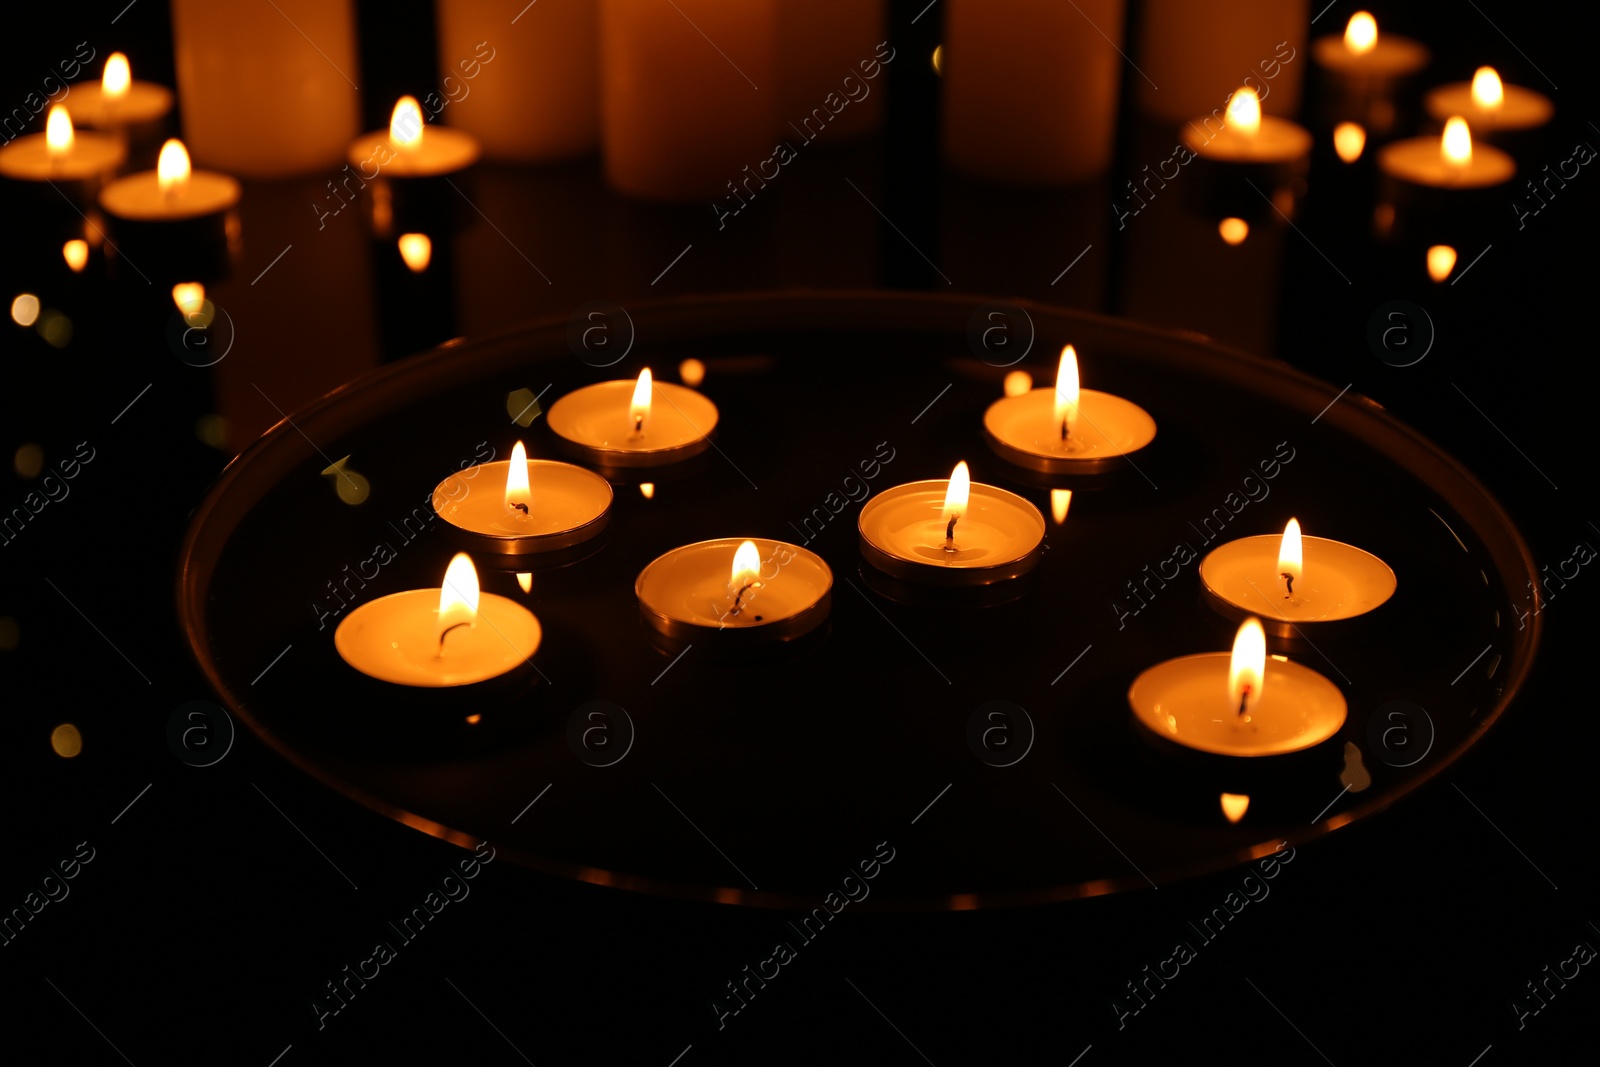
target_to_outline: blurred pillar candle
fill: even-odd
[[[1219,109],[1238,85],[1254,88],[1267,115],[1292,116],[1299,110],[1308,27],[1307,0],[1144,0],[1137,61],[1149,81],[1135,77],[1141,112],[1176,124]]]
[[[883,84],[863,76],[880,65],[876,47],[887,39],[885,0],[777,0],[777,74],[780,135],[788,130],[787,122],[799,126],[819,108],[825,120],[820,140],[846,140],[867,135],[881,124],[883,112]],[[829,102],[843,110],[834,111]]]
[[[490,160],[532,164],[577,157],[593,152],[599,140],[598,59],[598,11],[595,0],[542,0],[530,5],[524,0],[438,0],[437,11],[440,74],[444,100],[432,109],[447,106],[444,117],[449,124],[477,136]]]
[[[942,56],[944,158],[951,167],[979,179],[1013,185],[1062,185],[1085,182],[1104,173],[1109,168],[1115,128],[1123,30],[1123,0],[1085,0],[1070,4],[1047,0],[949,0]]]
[[[607,183],[623,194],[651,200],[713,200],[724,195],[746,166],[756,167],[772,156],[777,123],[776,0],[600,0],[602,146]]]
[[[351,0],[276,0],[269,4],[221,4],[211,0],[172,0],[175,57],[185,140],[197,162],[248,178],[274,179],[341,168],[348,145],[358,132],[357,76],[354,21]]]

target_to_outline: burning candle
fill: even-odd
[[[20,181],[72,183],[97,181],[112,174],[122,163],[126,155],[125,146],[120,140],[109,135],[74,131],[71,115],[64,105],[56,104],[49,109],[44,133],[22,136],[0,149],[0,175]]]
[[[447,477],[435,487],[431,500],[435,512],[452,526],[462,541],[478,551],[497,555],[521,557],[549,553],[578,546],[600,534],[607,527],[613,495],[610,485],[598,475],[568,463],[528,459],[523,441],[516,441],[509,460],[481,464]]]
[[[829,615],[833,574],[821,557],[802,547],[775,540],[723,538],[678,547],[658,557],[640,572],[635,587],[643,623],[654,633],[673,642],[712,643],[733,647],[792,642],[815,630]]]
[[[1302,536],[1300,524],[1291,517],[1282,535],[1247,536],[1218,546],[1201,561],[1199,572],[1204,596],[1219,613],[1235,619],[1262,615],[1275,636],[1291,636],[1295,626],[1352,618],[1374,610],[1392,597],[1398,585],[1394,573],[1381,559],[1361,549],[1329,539]]]
[[[1356,120],[1377,135],[1387,134],[1396,122],[1394,96],[1397,83],[1423,69],[1431,59],[1428,49],[1416,41],[1393,34],[1379,34],[1377,24],[1370,12],[1358,11],[1351,18],[1342,37],[1330,35],[1314,40],[1312,47],[1313,61],[1322,71],[1328,83],[1327,110],[1332,120]]]
[[[705,451],[718,421],[717,406],[699,392],[673,383],[655,382],[646,367],[636,381],[621,380],[598,383],[575,390],[558,399],[549,411],[548,421],[562,448],[573,456],[605,468],[652,467],[682,461]]]
[[[1313,139],[1307,130],[1290,120],[1262,115],[1259,97],[1251,87],[1241,87],[1232,94],[1227,105],[1225,123],[1213,130],[1211,117],[1192,119],[1182,132],[1185,143],[1200,157],[1220,163],[1281,167],[1304,162],[1310,154]]]
[[[238,235],[237,206],[241,197],[241,185],[232,177],[212,172],[191,170],[188,154],[182,142],[173,138],[162,146],[156,170],[139,172],[113,181],[100,192],[99,203],[112,220],[116,247],[112,249],[113,262],[122,252],[144,272],[180,277],[223,273]]]
[[[1020,496],[992,486],[971,482],[967,463],[959,462],[948,480],[927,480],[898,485],[869,499],[860,513],[858,529],[861,554],[872,566],[896,579],[947,586],[985,586],[1016,579],[1034,570],[1041,556],[1046,522],[1037,507]]]
[[[1127,694],[1136,722],[1155,736],[1188,749],[1224,756],[1257,757],[1294,753],[1314,747],[1337,733],[1345,721],[1348,706],[1338,688],[1322,674],[1278,656],[1266,656],[1265,636],[1259,621],[1250,617],[1239,627],[1231,653],[1210,653],[1181,657],[1160,663],[1138,675]]]
[[[105,130],[131,129],[159,123],[171,111],[174,95],[166,87],[153,83],[133,80],[128,59],[123,53],[115,52],[107,58],[101,82],[75,86],[71,94],[72,108],[77,121],[94,128]]]
[[[507,674],[527,663],[538,648],[543,634],[535,615],[510,599],[480,591],[476,572],[467,554],[459,553],[451,560],[440,589],[410,590],[382,597],[355,608],[336,628],[334,639],[337,652],[351,667],[373,678],[403,686],[441,688],[470,685]]]
[[[1531,89],[1504,84],[1494,68],[1486,66],[1478,69],[1471,81],[1443,85],[1428,92],[1423,103],[1427,111],[1436,121],[1444,122],[1453,116],[1462,116],[1478,137],[1487,137],[1497,133],[1530,130],[1546,125],[1553,117],[1554,107],[1549,98]]]
[[[1004,459],[1029,469],[1049,473],[1087,474],[1107,470],[1121,457],[1147,446],[1155,437],[1157,427],[1152,417],[1136,404],[1111,394],[1080,388],[1078,361],[1073,345],[1063,347],[1055,387],[1034,389],[993,402],[984,415],[984,426],[990,447]]]
[[[1405,139],[1385,146],[1378,154],[1378,165],[1388,178],[1416,186],[1438,189],[1472,189],[1493,186],[1509,181],[1515,175],[1515,163],[1507,153],[1488,145],[1474,145],[1467,121],[1458,115],[1447,119],[1442,135],[1437,138],[1428,136]]]
[[[413,96],[400,97],[393,109],[388,131],[371,131],[360,136],[349,146],[348,163],[360,169],[362,177],[369,179],[374,173],[393,179],[420,179],[456,173],[476,163],[481,152],[478,140],[470,133],[437,124],[424,125],[421,106]]]

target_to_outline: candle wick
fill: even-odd
[[[1245,716],[1249,697],[1251,690],[1251,686],[1246,686],[1242,688],[1238,712],[1240,717]]]
[[[753,588],[759,587],[760,583],[754,580],[747,583],[738,590],[736,594],[734,604],[729,614],[735,615],[739,614],[741,610],[741,601],[744,594]]]
[[[1281,574],[1286,583],[1286,599],[1293,598],[1293,588],[1292,588],[1294,577],[1291,573],[1285,572]]]
[[[471,626],[470,622],[459,622],[448,627],[440,633],[439,646],[437,656],[442,656],[444,641],[448,634],[458,628],[465,626]]]
[[[950,549],[950,543],[953,539],[953,532],[959,516],[952,516],[947,523],[946,536],[946,549]]]
[[[1065,442],[1069,435],[1069,426],[1067,420],[1063,418],[1061,425],[1060,439]]]
[[[519,502],[509,504],[512,509],[519,510],[524,516],[528,516],[530,514],[530,510],[528,504]]]
[[[642,433],[642,425],[644,417],[643,415],[637,415],[634,417],[635,427],[635,433],[637,434]]]

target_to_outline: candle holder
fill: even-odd
[[[1513,157],[1489,144],[1472,144],[1468,127],[1463,123],[1457,130],[1465,157],[1454,163],[1444,155],[1452,134],[1447,125],[1445,137],[1425,136],[1405,139],[1383,146],[1376,159],[1382,178],[1380,198],[1392,208],[1394,222],[1391,234],[1397,242],[1468,244],[1485,231],[1484,219],[1503,210],[1501,199],[1517,170]]]
[[[1322,76],[1321,106],[1325,125],[1329,128],[1342,121],[1358,122],[1375,140],[1385,140],[1399,125],[1400,115],[1396,102],[1404,85],[1427,66],[1431,57],[1427,47],[1412,39],[1389,33],[1380,34],[1370,14],[1358,13],[1351,18],[1343,36],[1328,35],[1312,41],[1312,59]]]
[[[1198,213],[1211,218],[1235,217],[1253,221],[1273,217],[1277,211],[1293,219],[1297,200],[1304,194],[1313,144],[1310,132],[1293,121],[1261,114],[1258,98],[1250,88],[1241,88],[1230,99],[1224,120],[1218,121],[1214,115],[1193,119],[1183,128],[1182,139],[1194,156],[1191,176],[1183,185],[1185,202]]]
[[[584,468],[556,461],[524,459],[528,500],[521,511],[506,503],[506,485],[514,460],[489,462],[449,476],[436,486],[430,499],[434,512],[447,523],[453,540],[464,549],[494,559],[500,568],[527,571],[542,567],[563,566],[594,554],[603,543],[598,540],[608,527],[613,495],[609,482]]]
[[[820,556],[802,547],[775,540],[723,538],[681,546],[656,558],[640,572],[634,586],[644,627],[658,649],[673,654],[692,644],[714,655],[743,656],[756,652],[798,648],[827,621],[831,607],[832,571]],[[750,553],[746,560],[738,558],[741,551]]]
[[[1282,540],[1279,535],[1261,535],[1237,539],[1215,548],[1200,561],[1199,572],[1202,600],[1221,616],[1234,622],[1257,616],[1268,635],[1286,640],[1298,638],[1302,627],[1321,629],[1372,612],[1390,600],[1398,587],[1394,571],[1377,556],[1351,545],[1320,537],[1302,537],[1304,579],[1296,579],[1288,589],[1277,565]]]
[[[349,168],[362,180],[374,184],[369,218],[375,235],[388,236],[397,225],[403,231],[426,229],[443,232],[470,216],[470,173],[481,157],[481,145],[472,134],[440,124],[424,124],[421,105],[412,97],[404,96],[396,103],[388,130],[367,131],[350,144],[347,154]]]
[[[139,172],[113,181],[100,191],[99,202],[110,221],[114,242],[109,260],[127,259],[149,275],[169,281],[218,279],[227,275],[239,245],[240,225],[237,207],[242,195],[240,183],[228,175],[205,171],[191,171],[187,150],[175,139],[164,145],[157,170]]]
[[[59,104],[51,109],[46,132],[22,136],[0,148],[0,173],[10,205],[27,220],[34,217],[51,218],[63,214],[62,195],[81,211],[91,209],[101,188],[115,173],[126,158],[126,145],[119,139],[108,134],[74,130],[67,110]],[[81,226],[81,217],[73,211],[64,211],[72,226]]]

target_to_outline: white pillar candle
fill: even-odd
[[[1011,185],[1056,185],[1086,182],[1106,172],[1111,160],[1122,62],[1124,0],[1085,0],[1072,4],[1047,0],[952,0],[947,5],[942,61],[943,106],[942,133],[944,158],[951,167],[981,179]]]
[[[276,0],[269,4],[224,4],[209,0],[172,0],[174,44],[185,139],[197,162],[249,178],[272,179],[341,169],[348,144],[358,133],[357,68],[352,0]]]
[[[487,159],[531,164],[571,158],[591,153],[599,142],[598,9],[595,0],[462,0],[438,0],[437,21],[442,94],[438,102],[426,101],[445,123],[473,134],[482,143]]]
[[[790,122],[801,128],[804,138],[815,136],[824,141],[852,139],[870,133],[880,125],[883,113],[883,82],[862,76],[878,66],[877,46],[887,38],[885,0],[778,0],[777,19],[778,48],[777,59],[779,137],[786,137]],[[820,135],[801,125],[808,116],[812,118],[811,130],[821,127]]]
[[[623,194],[654,200],[716,200],[747,165],[755,166],[772,156],[777,127],[776,0],[600,0],[600,28],[602,141],[607,182]]]
[[[1220,109],[1233,90],[1242,83],[1256,91],[1267,115],[1290,116],[1298,112],[1304,73],[1308,17],[1306,0],[1144,0],[1136,60],[1148,81],[1136,74],[1134,81],[1141,112],[1175,124]]]

